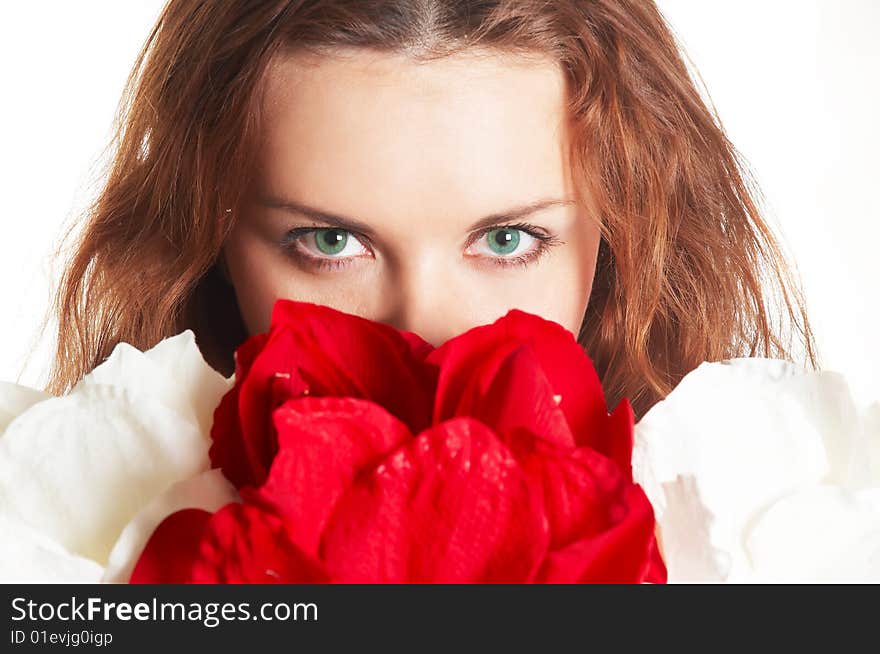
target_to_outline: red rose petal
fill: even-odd
[[[663,584],[667,584],[667,569],[660,550],[656,535],[652,542],[647,571],[644,578],[644,583]]]
[[[236,354],[236,385],[216,409],[211,458],[241,490],[245,504],[229,505],[213,516],[201,511],[174,513],[156,530],[131,579],[178,581],[325,581],[362,582],[504,582],[666,581],[666,571],[654,535],[654,514],[642,490],[632,484],[633,413],[625,399],[609,417],[594,366],[570,332],[555,323],[514,309],[493,324],[472,329],[435,350],[416,335],[315,304],[280,300],[274,306],[271,333],[247,340]],[[436,426],[414,438],[411,434],[433,422]]]
[[[198,556],[192,567],[192,580],[197,583],[327,583],[329,579],[318,563],[311,559],[294,544],[280,518],[260,508],[243,504],[234,503],[225,506],[212,516],[201,542]]]
[[[319,565],[298,549],[290,539],[281,520],[276,516],[259,508],[231,502],[213,514],[199,509],[187,509],[173,513],[162,521],[151,536],[132,573],[129,583],[323,583],[329,580]]]
[[[286,519],[291,537],[307,554],[316,556],[321,534],[338,499],[361,470],[374,468],[386,455],[413,438],[406,425],[374,403],[364,400],[345,398],[301,398],[288,401],[274,412],[273,418],[278,435],[279,449],[265,484],[255,491],[243,490],[242,497],[271,507]]]
[[[209,451],[209,456],[212,466],[221,469],[225,477],[237,487],[255,483],[257,475],[251,468],[244,440],[241,435],[238,406],[238,392],[227,392],[223,397],[214,412],[213,419],[213,424],[210,432],[212,441]]]
[[[628,481],[632,482],[632,452],[634,444],[634,430],[635,420],[633,411],[629,400],[624,398],[607,419],[605,429],[595,435],[593,448],[611,458],[619,467]]]
[[[240,384],[248,375],[254,360],[264,347],[269,338],[269,334],[259,334],[245,340],[235,351],[235,388],[224,395],[214,413],[211,431],[212,444],[209,450],[209,456],[213,466],[221,468],[225,476],[237,486],[253,483],[256,473],[251,467],[245,442],[241,435],[241,421],[239,413]]]
[[[274,306],[270,332],[259,340],[248,339],[240,348],[235,387],[223,399],[215,417],[210,454],[212,465],[222,467],[224,474],[238,487],[262,485],[277,449],[277,440],[271,422],[271,412],[288,399],[308,394],[312,396],[343,396],[373,400],[399,418],[415,432],[429,425],[435,372],[422,361],[433,348],[413,333],[401,333],[389,326],[312,303],[278,300]]]
[[[619,504],[626,489],[630,484],[616,464],[606,457],[588,448],[568,452],[556,450],[540,440],[534,439],[518,438],[511,448],[521,467],[543,493],[543,501],[550,531],[550,550],[557,550],[585,536],[598,534],[610,527],[613,521],[609,515],[609,507]]]
[[[301,377],[294,361],[297,344],[289,332],[273,329],[263,350],[256,357],[250,370],[240,383],[236,381],[241,432],[248,462],[252,474],[247,484],[258,485],[263,482],[277,450],[277,442],[271,420],[272,411],[287,399],[309,392],[309,386]]]
[[[410,583],[485,583],[530,581],[547,549],[548,531],[539,498],[507,449],[486,426],[470,418],[460,418],[439,424],[399,449],[371,474],[362,476],[340,500],[324,534],[321,558],[334,580],[346,583],[371,582]]]
[[[538,365],[548,380],[555,394],[560,396],[560,408],[568,420],[576,444],[594,446],[595,435],[604,433],[604,426],[607,419],[607,409],[598,377],[590,359],[568,330],[556,323],[513,308],[504,316],[491,324],[476,327],[446,342],[428,356],[427,362],[439,368],[438,388],[434,408],[434,421],[438,422],[454,415],[462,394],[476,373],[492,378],[508,353],[515,347],[526,345],[534,352]]]
[[[652,508],[640,486],[632,485],[625,489],[620,504],[610,507],[614,524],[600,534],[587,536],[559,550],[549,553],[537,577],[538,583],[638,583],[661,577],[659,571],[652,567],[656,562],[651,549],[656,547],[654,536],[655,521]],[[662,577],[665,581],[665,568]]]
[[[405,423],[414,434],[429,425],[434,383],[433,371],[422,362],[434,348],[412,332],[403,333],[388,325],[312,303],[278,300],[273,309],[273,329],[289,330],[295,338],[296,358],[289,365],[295,365],[314,395],[344,396],[371,400],[382,406]]]
[[[200,509],[186,509],[169,514],[155,529],[134,567],[128,583],[134,584],[145,583],[184,583],[190,581],[193,564],[196,558],[201,539],[211,518],[211,513]]]
[[[423,361],[435,348],[423,339],[417,334],[413,332],[397,330],[397,333],[407,344],[412,355],[419,361]]]
[[[288,397],[295,397],[307,391],[307,386],[300,378],[295,367],[287,367],[279,353],[293,349],[292,337],[289,333],[275,331],[248,339],[236,352],[236,379],[234,388],[224,396],[215,412],[211,433],[212,443],[209,454],[213,466],[221,468],[225,476],[237,487],[260,484],[264,480],[277,446],[271,423],[271,411]]]
[[[507,435],[524,431],[564,449],[574,448],[575,443],[565,416],[554,399],[553,390],[541,369],[532,350],[526,346],[518,346],[504,354],[499,363],[488,366],[492,374],[487,378],[482,375],[487,369],[476,371],[472,380],[462,392],[459,403],[453,414],[459,416],[470,416],[480,420],[492,428],[503,440]]]
[[[252,366],[255,359],[264,348],[268,340],[269,335],[265,333],[255,335],[248,338],[237,348],[234,355],[235,363],[235,373],[236,377],[245,376]]]

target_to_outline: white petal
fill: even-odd
[[[213,412],[222,397],[233,385],[233,379],[224,377],[205,362],[196,344],[194,332],[187,330],[165,339],[144,353],[126,343],[118,343],[108,358],[80,381],[72,392],[76,392],[92,385],[109,385],[127,389],[132,395],[151,397],[185,416],[193,415],[201,431],[208,432],[213,421]]]
[[[49,398],[51,395],[25,386],[7,382],[0,382],[0,436],[12,420],[35,403]]]
[[[208,469],[209,432],[215,407],[235,381],[222,376],[205,363],[189,329],[143,353],[124,343],[116,346],[110,356],[63,397],[55,397],[11,384],[0,385],[0,427],[6,428],[0,439],[0,523],[11,527],[0,531],[0,550],[9,564],[2,576],[26,581],[64,579],[97,581],[122,530],[142,508],[173,485]],[[14,560],[28,562],[15,571]]]
[[[738,359],[726,363],[705,363],[684,378],[666,399],[651,409],[637,425],[633,462],[635,480],[643,486],[655,509],[670,581],[715,581],[753,574],[751,554],[745,547],[746,534],[760,514],[784,497],[823,484],[837,485],[849,492],[877,485],[877,476],[866,465],[868,435],[864,415],[854,403],[845,379],[839,374],[808,372],[782,361],[763,359]]]
[[[0,531],[3,535],[0,539],[0,583],[99,583],[104,569],[92,560],[71,554],[52,539],[26,525],[0,516]]]
[[[854,464],[851,472],[850,487],[855,490],[870,488],[876,488],[880,483],[880,400],[867,407],[864,413],[860,438],[858,438],[853,454]]]
[[[110,554],[108,563],[102,581],[113,583],[127,583],[136,562],[150,537],[158,525],[171,513],[188,508],[199,508],[213,513],[230,502],[241,501],[236,488],[228,482],[219,469],[212,469],[174,485],[140,511],[125,528]]]
[[[77,393],[40,402],[13,421],[0,441],[0,513],[25,523],[49,536],[71,552],[90,558],[103,565],[122,528],[141,507],[172,484],[208,468],[208,439],[194,423],[160,403],[147,398],[133,398],[122,388],[92,385],[79,389]]]
[[[759,516],[745,535],[751,568],[746,574],[760,580],[791,583],[856,583],[863,582],[880,583],[880,491],[851,493],[837,486],[822,485],[799,491],[775,503]]]

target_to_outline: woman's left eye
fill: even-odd
[[[538,258],[552,243],[553,237],[546,235],[517,226],[498,226],[481,233],[468,249],[467,254],[486,258],[498,265],[524,265]]]

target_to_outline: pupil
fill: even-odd
[[[347,234],[344,230],[336,229],[323,229],[317,235],[317,244],[322,253],[327,254],[335,254],[343,250],[347,241]]]
[[[489,243],[492,250],[499,254],[508,254],[516,250],[520,241],[519,230],[504,228],[500,228],[492,231],[489,236]]]
[[[336,244],[341,239],[341,235],[336,232],[325,232],[324,236],[326,244],[331,246]]]

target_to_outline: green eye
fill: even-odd
[[[504,255],[515,252],[520,242],[520,230],[502,227],[490,230],[486,234],[490,248],[494,253]]]
[[[343,251],[348,241],[348,232],[344,230],[332,228],[317,229],[314,234],[315,242],[318,249],[321,253],[328,255],[334,255]]]

